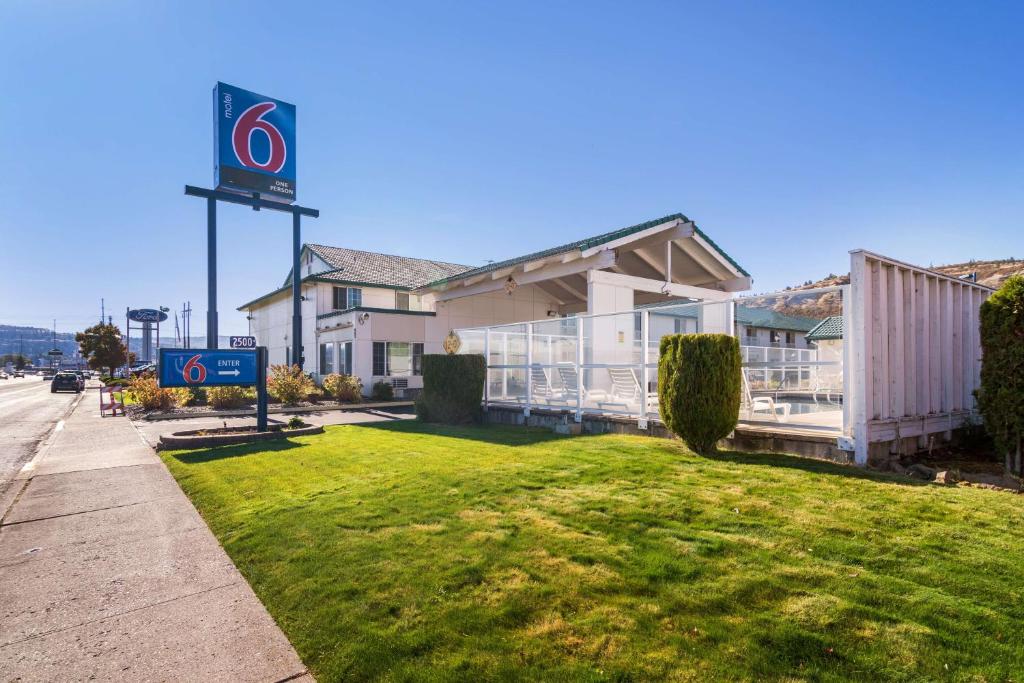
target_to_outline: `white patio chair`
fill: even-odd
[[[791,403],[777,402],[770,396],[763,396],[753,397],[751,391],[745,369],[742,373],[743,393],[743,404],[749,420],[755,418],[757,414],[766,414],[776,421],[788,421],[791,410]],[[782,415],[781,420],[779,414],[781,410]]]

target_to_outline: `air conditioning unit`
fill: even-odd
[[[405,397],[406,390],[408,389],[408,378],[392,378],[391,383],[396,397],[403,398]]]

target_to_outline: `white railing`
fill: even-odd
[[[460,353],[482,353],[488,361],[484,400],[486,405],[517,406],[528,416],[533,409],[563,410],[573,413],[578,422],[584,414],[608,414],[636,419],[642,428],[652,419],[658,419],[657,380],[660,341],[663,336],[683,332],[719,332],[735,335],[735,307],[750,299],[736,299],[731,301],[678,304],[610,314],[587,315],[456,330],[462,341]],[[740,346],[746,379],[744,402],[749,420],[799,423],[803,421],[824,422],[824,417],[799,417],[833,409],[828,426],[842,429],[843,368],[841,360],[821,360],[816,349],[754,346]],[[779,408],[776,414],[753,410],[757,395],[768,395]],[[793,405],[798,398],[814,408]]]

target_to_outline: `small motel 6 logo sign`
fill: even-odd
[[[171,349],[162,348],[160,352],[159,375],[159,383],[161,387],[179,387],[233,385],[249,386],[257,384],[258,379],[256,350]]]
[[[295,149],[296,109],[294,105],[226,84],[218,82],[214,90],[215,185],[218,189],[249,193],[259,192],[263,198],[287,202],[296,200],[296,166]]]

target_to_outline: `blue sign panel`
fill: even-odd
[[[290,203],[296,200],[296,156],[295,151],[296,109],[294,105],[219,82],[214,90],[214,124],[215,182],[217,189],[261,193],[261,197]]]
[[[232,385],[251,386],[256,385],[258,380],[257,363],[257,354],[255,350],[176,349],[161,348],[160,352],[159,375],[159,383],[161,387],[182,387]]]

